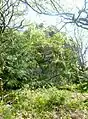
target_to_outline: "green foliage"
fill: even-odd
[[[31,24],[30,29],[21,34],[18,32],[11,29],[7,30],[3,33],[0,36],[0,79],[1,77],[3,81],[3,85],[4,89],[15,89],[20,88],[25,85],[23,84],[27,84],[31,87],[29,88],[35,89],[41,87],[49,87],[53,85],[58,87],[60,85],[75,82],[75,83],[80,82],[80,77],[83,72],[81,74],[80,71],[78,68],[77,57],[76,53],[72,50],[71,45],[74,45],[70,41],[66,36],[66,35],[59,33],[56,34],[51,37],[47,37],[42,29],[36,29],[36,27],[32,25]],[[84,79],[84,75],[82,75],[83,77]]]
[[[88,92],[88,80],[87,82],[81,83],[77,85],[77,89],[81,92]]]
[[[25,56],[24,41],[23,39],[25,39],[19,35],[21,34],[16,33],[12,30],[9,30],[5,32],[6,33],[1,34],[0,39],[0,77],[2,78],[3,82],[4,88],[9,88],[9,89],[21,87],[21,86],[25,79],[25,70],[26,66],[24,65],[26,65],[24,61],[25,61],[25,57],[24,54]]]
[[[84,115],[86,119],[88,116],[88,102],[87,98],[88,94],[84,93],[83,95],[80,93],[73,92],[65,90],[58,90],[57,88],[53,87],[47,89],[43,88],[44,89],[31,90],[27,89],[27,87],[22,90],[21,89],[16,91],[11,91],[6,94],[3,99],[4,100],[0,102],[0,114],[1,118],[8,119],[20,119],[18,118],[24,119],[28,118],[41,119],[46,119],[55,118],[57,116],[58,118],[67,119],[67,118],[70,119],[72,114],[74,114],[75,112],[79,113],[77,114],[78,116],[80,111],[80,115]]]
[[[72,51],[72,49],[65,46],[66,44],[66,37],[60,33],[53,36],[54,37],[47,38],[38,31],[36,32],[38,33],[34,34],[36,31],[33,31],[33,34],[27,44],[29,48],[29,43],[30,45],[30,49],[28,48],[28,49],[31,55],[32,62],[29,63],[29,66],[31,70],[33,75],[31,76],[32,84],[31,82],[30,87],[32,86],[32,88],[34,87],[36,88],[46,86],[46,87],[52,85],[58,85],[58,84],[62,85],[64,83],[70,82],[75,79],[76,75],[77,67],[77,60],[76,53]],[[27,36],[27,33],[26,34]]]

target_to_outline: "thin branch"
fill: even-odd
[[[43,5],[41,5],[35,0],[34,0],[35,2],[35,6],[33,7],[30,2],[29,2],[26,0],[19,0],[30,7],[31,9],[39,14],[41,14],[53,16],[57,16],[61,18],[62,17],[63,18],[63,22],[66,20],[71,23],[75,23],[77,26],[82,28],[88,30],[87,26],[88,28],[88,18],[84,18],[82,15],[82,18],[80,18],[82,14],[82,13],[86,13],[87,17],[88,16],[88,12],[86,8],[87,6],[87,2],[88,1],[84,0],[84,8],[81,9],[77,8],[78,12],[78,15],[72,12],[65,12],[60,4],[59,2],[58,4],[58,2],[54,0],[50,0],[51,6],[53,6],[54,10],[53,11],[49,9],[44,5],[43,4],[45,3],[40,3]]]

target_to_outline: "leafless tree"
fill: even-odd
[[[87,68],[88,61],[87,57],[88,53],[88,42],[87,38],[88,34],[86,30],[81,28],[81,29],[75,26],[73,29],[73,32],[71,36],[70,34],[70,38],[69,38],[72,43],[71,47],[69,44],[68,48],[69,47],[73,48],[71,49],[77,53],[78,63],[80,67],[80,68],[82,71],[85,70],[86,66]],[[67,29],[66,33],[70,32],[68,30]]]
[[[88,60],[86,58],[88,50],[88,41],[87,43],[88,40],[86,38],[87,35],[86,31],[82,30],[83,29],[79,30],[77,27],[75,30],[74,28],[74,38],[76,42],[76,47],[74,47],[78,55],[78,58],[79,64],[82,70],[83,69],[84,69],[88,62]],[[85,43],[84,41],[85,39]],[[85,34],[86,34],[86,35],[85,36]]]
[[[21,8],[23,9],[19,8],[23,6],[22,5],[20,1],[21,0],[1,0],[0,3],[0,32],[5,32],[3,31],[7,28],[19,28],[23,27],[23,23],[24,19],[23,20],[22,16],[25,12],[26,11],[26,7],[23,8],[25,9]]]
[[[50,15],[55,16],[59,16],[62,20],[64,23],[63,27],[62,28],[68,23],[76,24],[77,26],[83,28],[83,29],[87,29],[88,31],[88,0],[84,0],[83,4],[81,8],[77,7],[76,6],[76,11],[72,12],[74,11],[72,9],[68,10],[64,9],[63,7],[62,0],[19,0],[22,2],[27,5],[31,8],[36,12],[40,14]]]
[[[70,10],[72,9],[68,10],[64,9],[63,5],[61,1],[61,0],[32,0],[1,0],[0,3],[0,31],[2,31],[2,33],[5,29],[10,27],[15,28],[23,27],[23,23],[24,19],[20,18],[22,15],[26,13],[26,6],[28,6],[33,10],[39,14],[43,14],[47,15],[56,16],[60,17],[61,21],[65,22],[64,23],[61,28],[63,28],[66,24],[70,23],[78,25],[77,26],[88,30],[88,1],[86,0],[84,0],[83,6],[80,8],[76,7],[76,11]],[[24,5],[24,7],[21,6]],[[23,3],[25,4],[22,4]],[[86,15],[83,15],[84,14]]]

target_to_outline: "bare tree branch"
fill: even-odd
[[[25,15],[25,7],[23,10],[19,10],[19,8],[22,4],[23,3],[19,0],[2,0],[0,4],[0,33],[3,33],[4,32],[6,28],[18,28],[23,27],[22,24],[23,26],[23,21],[25,21],[21,18],[19,17],[24,15],[22,14],[24,13]],[[20,19],[19,23],[18,20],[18,19]],[[16,22],[15,24],[13,23]]]
[[[77,26],[82,28],[88,30],[88,15],[87,2],[88,4],[87,0],[84,0],[84,3],[82,8],[80,9],[76,7],[78,11],[77,13],[74,13],[70,10],[69,12],[65,12],[67,11],[63,9],[63,6],[61,6],[60,1],[61,0],[56,1],[58,0],[45,0],[47,1],[43,0],[42,1],[38,0],[34,0],[32,1],[30,0],[30,1],[26,0],[19,0],[22,2],[27,5],[33,10],[39,14],[51,15],[52,16],[57,16],[61,18],[62,16],[64,23],[66,19],[67,23],[73,23],[77,25]],[[51,6],[49,9],[49,5],[51,4]],[[85,16],[82,15],[85,13]],[[52,9],[53,6],[53,11]]]

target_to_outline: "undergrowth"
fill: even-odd
[[[88,94],[86,93],[80,93],[74,90],[72,91],[59,89],[55,87],[51,87],[47,89],[43,88],[42,90],[41,88],[36,90],[31,90],[26,88],[14,91],[11,91],[4,95],[2,97],[0,105],[0,119],[70,119],[76,116],[77,118],[78,119],[88,119]]]

